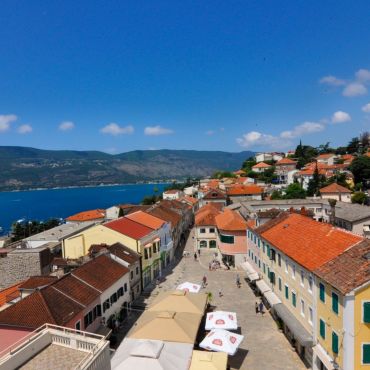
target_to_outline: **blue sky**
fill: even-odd
[[[233,151],[291,149],[301,140],[306,144],[317,145],[329,141],[334,145],[343,145],[352,137],[370,128],[370,1],[266,1],[262,0],[220,1],[178,1],[174,0],[136,1],[73,1],[3,0],[0,5],[0,145],[18,145],[52,149],[92,149],[115,153],[137,149],[196,149]]]

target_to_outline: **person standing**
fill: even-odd
[[[194,261],[197,261],[197,254],[195,251],[194,256]]]
[[[206,287],[207,283],[207,276],[204,274],[202,281],[203,281],[203,287]]]
[[[264,314],[264,305],[262,301],[262,299],[259,304],[259,310],[262,315]]]
[[[255,310],[257,316],[259,312],[259,307],[258,302],[255,302]]]
[[[241,285],[240,281],[240,277],[238,273],[236,276],[236,284],[239,289]]]

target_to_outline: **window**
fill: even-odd
[[[363,343],[362,346],[362,364],[370,364],[370,343]]]
[[[261,267],[261,260],[258,260],[258,265],[260,269]]]
[[[128,288],[127,287],[127,283],[125,283],[124,286],[124,291],[127,292]]]
[[[312,292],[313,284],[313,280],[312,276],[309,276],[308,280],[309,284],[309,285],[308,289],[311,294]]]
[[[265,253],[265,247],[266,249],[265,244],[265,243],[263,241],[263,253]]]
[[[248,250],[248,256],[251,257],[251,250]]]
[[[216,240],[210,240],[209,243],[209,247],[212,248],[216,248],[217,247]]]
[[[281,256],[279,252],[278,255],[278,264],[281,268]]]
[[[200,233],[205,233],[206,231],[206,229],[205,228],[201,228],[200,231]]]
[[[258,248],[260,248],[260,239],[258,239]]]
[[[292,268],[292,278],[295,279],[296,271],[296,267],[293,263]]]
[[[266,274],[266,266],[264,262],[263,265],[263,273]]]
[[[324,340],[325,338],[325,322],[321,319],[320,318],[320,322],[319,329],[320,335]]]
[[[199,245],[201,249],[202,248],[207,248],[207,241],[205,240],[201,240]]]
[[[118,298],[124,295],[124,291],[123,287],[120,287],[117,291],[117,296]]]
[[[288,261],[289,260],[285,259],[285,272],[288,273],[289,267]]]
[[[278,280],[279,291],[280,290],[281,292],[282,288],[282,281],[280,277]]]
[[[292,304],[295,308],[296,306],[296,293],[292,291]]]
[[[338,314],[339,310],[339,308],[338,295],[336,293],[332,292],[332,309],[334,313]]]
[[[132,270],[130,273],[130,279],[132,280],[134,276],[134,274]]]
[[[289,289],[287,285],[285,285],[285,298],[288,299],[289,299]]]
[[[270,248],[267,244],[266,249],[267,247],[267,255],[270,259]]]
[[[140,274],[139,273],[139,267],[136,267],[136,275]]]
[[[76,330],[81,330],[81,321],[80,320],[76,322],[75,327]]]
[[[363,302],[363,322],[366,323],[370,323],[370,302]]]
[[[110,300],[108,299],[106,299],[103,304],[103,312],[104,312],[110,308]]]
[[[275,273],[271,271],[269,275],[269,277],[271,284],[275,285]]]
[[[151,248],[145,248],[144,251],[144,258],[145,260],[149,259],[149,249]]]
[[[256,256],[254,257],[255,263],[256,265],[257,263],[257,257]]]
[[[301,299],[301,314],[304,318],[305,316],[305,303],[303,299]]]
[[[234,236],[230,235],[226,235],[220,234],[220,238],[221,242],[229,244],[234,244]]]
[[[301,286],[305,287],[304,286],[304,272],[302,269],[300,274],[301,278]]]
[[[309,318],[308,320],[311,325],[313,324],[313,311],[312,307],[309,307]]]
[[[153,253],[157,253],[159,248],[158,247],[158,243],[153,243]]]
[[[116,302],[117,302],[117,293],[113,293],[110,298],[110,301],[111,305]]]
[[[339,343],[338,336],[333,330],[332,335],[332,349],[333,353],[338,354],[339,350]]]
[[[84,328],[86,329],[93,321],[93,311],[88,312],[84,317]]]
[[[270,259],[274,261],[276,261],[276,251],[274,249],[270,249]]]
[[[325,303],[325,287],[321,282],[319,285],[320,292],[319,295],[320,296],[320,300]]]

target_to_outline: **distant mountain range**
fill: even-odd
[[[43,188],[123,183],[169,179],[184,179],[188,177],[201,177],[209,175],[218,170],[232,171],[240,168],[243,161],[253,155],[253,152],[247,151],[236,153],[217,151],[171,150],[138,150],[114,155],[96,151],[42,150],[28,147],[0,146],[0,191],[35,188]]]

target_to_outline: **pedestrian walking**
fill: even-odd
[[[194,256],[194,261],[197,261],[197,254],[195,251]]]
[[[264,314],[264,305],[262,301],[262,299],[259,304],[259,310],[262,315]]]
[[[208,276],[204,275],[202,280],[203,282],[203,287],[206,287],[207,283],[207,277]]]
[[[200,258],[201,251],[199,247],[198,249],[198,254]]]
[[[255,302],[255,308],[256,316],[259,312],[259,307],[258,302]]]
[[[219,297],[221,298],[223,295],[222,291],[223,290],[219,289]]]
[[[236,276],[236,284],[239,289],[241,285],[240,281],[240,277],[238,273]]]
[[[213,270],[212,269],[212,264],[213,263],[209,262],[209,271]]]

